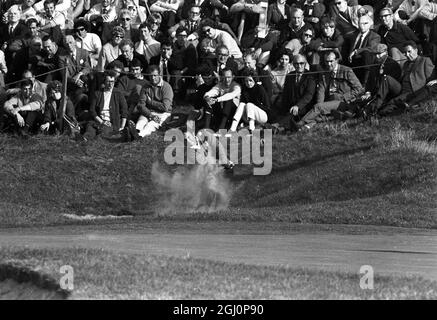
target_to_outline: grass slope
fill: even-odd
[[[61,265],[71,265],[74,269],[74,289],[69,298],[76,299],[281,299],[437,299],[437,283],[415,277],[385,277],[375,276],[373,290],[361,290],[359,284],[360,275],[286,268],[282,267],[263,267],[215,262],[190,258],[171,258],[162,256],[117,254],[101,250],[77,249],[47,250],[13,249],[2,249],[0,253],[0,261],[11,263],[18,260],[21,265],[58,279],[62,276],[59,272]]]
[[[156,214],[156,209],[165,194],[151,182],[152,164],[157,161],[170,172],[177,168],[164,163],[163,152],[167,144],[161,135],[156,135],[139,142],[124,144],[100,140],[83,143],[74,142],[65,137],[36,136],[26,141],[4,135],[0,135],[0,227],[15,226],[63,224],[69,222],[61,215],[65,213],[106,215],[134,214],[136,218],[156,220],[243,220],[386,225],[408,227],[436,228],[437,123],[436,103],[429,103],[419,110],[397,117],[381,120],[378,126],[352,122],[322,124],[310,132],[274,137],[273,146],[273,171],[268,176],[252,176],[252,166],[238,164],[231,179],[234,190],[228,210],[210,214],[194,213]]]

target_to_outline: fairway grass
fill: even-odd
[[[375,275],[373,290],[361,290],[360,285],[360,275],[335,272],[316,271],[305,269],[293,269],[285,267],[272,267],[225,263],[191,258],[192,257],[180,258],[149,255],[136,255],[115,253],[103,250],[83,249],[42,250],[15,248],[3,248],[0,252],[0,264],[19,262],[23,266],[49,276],[54,279],[59,279],[63,276],[59,272],[61,265],[71,265],[74,270],[74,288],[69,297],[71,299],[437,299],[437,283],[417,277],[389,277]]]

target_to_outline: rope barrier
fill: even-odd
[[[180,78],[196,79],[198,75],[187,75],[170,74],[165,76],[165,77],[181,79]],[[63,67],[40,74],[34,75],[35,78],[64,70],[69,67]],[[352,69],[362,69],[377,66],[379,66],[383,63],[376,63],[372,64],[350,67]],[[121,74],[127,75],[131,75],[140,74],[147,77],[153,75],[146,73],[135,73],[126,71],[122,71]],[[329,70],[321,70],[319,71],[308,71],[304,74],[322,74],[329,73]],[[23,79],[11,82],[5,84],[5,88],[6,87],[25,81],[27,79]],[[103,73],[104,71],[99,70],[95,68],[82,68],[81,70],[87,69],[93,72],[98,73]],[[269,74],[267,75],[256,75],[256,78],[270,78],[274,75]],[[234,75],[234,79],[244,79],[245,76]],[[408,60],[405,58],[403,59],[392,59],[395,61],[399,62]],[[294,74],[297,72],[288,72],[290,73],[284,74],[284,76]]]

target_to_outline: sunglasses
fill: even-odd
[[[387,17],[393,15],[391,14],[387,14],[383,15],[380,15],[381,18]]]
[[[304,36],[307,37],[311,37],[312,39],[313,35],[311,34],[306,34],[305,32]]]
[[[130,18],[121,18],[121,21],[129,21],[132,19]]]
[[[338,5],[342,3],[343,2],[335,2],[335,5]]]
[[[304,65],[307,63],[303,62],[297,62],[293,63],[293,65]]]
[[[80,32],[85,30],[85,28],[81,27],[83,28],[77,28],[76,31]]]
[[[152,25],[157,25],[161,24],[157,21],[153,21],[149,23]]]
[[[206,29],[203,31],[205,34],[210,32],[211,28],[207,28],[209,29]]]

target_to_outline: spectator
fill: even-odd
[[[252,69],[245,69],[242,73],[244,85],[242,87],[241,99],[237,109],[233,117],[233,121],[229,131],[233,132],[237,131],[237,127],[241,120],[249,124],[249,132],[252,133],[255,129],[255,123],[264,124],[268,122],[270,110],[270,100],[263,86],[257,83],[254,70]]]
[[[147,70],[148,64],[144,56],[134,51],[134,45],[131,40],[125,39],[123,40],[122,40],[119,46],[121,53],[121,55],[116,59],[119,61],[123,63],[125,72],[129,72],[130,66],[131,63],[134,58],[139,60],[141,62],[143,70]]]
[[[96,21],[96,23],[100,20],[101,23],[106,22],[104,23],[109,23],[115,21],[117,17],[116,8],[111,2],[110,0],[101,0],[101,2],[97,4],[96,4],[84,15],[84,19],[87,21],[91,22]]]
[[[98,61],[97,70],[100,71],[104,71],[107,65],[108,64],[117,59],[121,55],[121,51],[119,46],[124,37],[124,29],[119,26],[115,26],[112,31],[112,37],[111,41],[105,44],[100,52],[100,56]]]
[[[154,56],[158,55],[160,52],[161,43],[154,39],[151,34],[149,27],[147,24],[142,24],[140,27],[141,36],[140,40],[135,46],[135,50],[138,54],[143,55],[145,56],[147,63],[150,63],[150,59]]]
[[[179,71],[173,57],[173,42],[169,39],[161,43],[161,50],[159,55],[155,56],[150,59],[150,65],[156,65],[159,67],[160,75],[164,81],[171,84],[173,88],[174,83],[172,75],[175,75]]]
[[[132,20],[131,24],[133,29],[138,29],[141,24],[145,22],[146,22],[147,17],[146,8],[142,6],[140,6],[138,0],[122,0],[118,2],[121,4],[120,10],[122,9],[126,9],[130,12]]]
[[[286,25],[290,18],[291,7],[286,3],[286,0],[276,0],[276,2],[269,5],[267,12],[267,22],[268,26],[274,30],[281,31],[282,27]]]
[[[419,42],[419,39],[415,33],[407,26],[401,23],[394,21],[393,13],[392,9],[388,8],[383,8],[380,13],[382,24],[378,29],[378,33],[381,37],[381,42],[386,44],[388,47],[389,53],[392,58],[400,63],[401,67],[403,66],[406,61],[406,57],[402,52],[404,44],[408,41],[411,40],[417,43]]]
[[[306,56],[310,63],[317,65],[313,60],[318,58],[312,56],[317,53],[314,49],[314,45],[312,45],[312,41],[315,35],[315,32],[311,25],[303,27],[303,32],[299,38],[293,39],[286,44],[285,48],[290,50],[294,56],[298,54],[302,54]],[[307,68],[309,69],[310,67],[308,64]]]
[[[149,85],[144,86],[140,96],[140,100],[136,108],[136,115],[138,119],[136,123],[136,128],[140,137],[144,137],[149,135],[158,130],[170,115],[172,109],[173,93],[172,87],[161,78],[159,67],[155,65],[151,65],[146,73],[149,74],[150,81]]]
[[[289,41],[293,39],[301,38],[301,36],[304,31],[305,22],[304,21],[304,17],[302,9],[294,7],[291,11],[291,15],[289,24],[282,29],[280,35],[278,45],[282,47]]]
[[[26,139],[33,132],[34,134],[37,129],[42,116],[41,112],[43,104],[41,97],[33,92],[33,85],[31,80],[23,80],[20,85],[20,92],[4,103],[4,110],[7,117],[6,120],[6,125],[15,125],[15,132]]]
[[[54,134],[59,127],[59,122],[61,118],[62,112],[62,86],[61,82],[55,80],[51,82],[47,85],[47,90],[46,94],[48,98],[45,104],[42,123],[40,127],[40,130],[45,133]],[[67,96],[65,101],[66,105],[64,118],[66,116],[70,121],[77,122],[75,115],[75,109],[73,104]],[[65,128],[66,123],[67,122],[63,122]]]
[[[80,19],[76,21],[74,26],[76,35],[76,45],[78,48],[86,50],[89,54],[90,63],[92,68],[96,67],[97,65],[101,50],[102,50],[102,44],[99,36],[93,33],[89,32],[89,24],[85,19]]]
[[[290,73],[286,78],[282,95],[282,105],[279,111],[282,118],[279,123],[285,128],[283,129],[294,131],[298,129],[297,124],[308,112],[310,109],[315,96],[316,84],[314,77],[305,70],[305,66],[307,63],[306,56],[298,54],[293,57],[293,65],[295,69],[295,73]]]
[[[338,52],[333,51],[326,55],[325,62],[328,68],[329,72],[323,74],[317,90],[316,103],[311,111],[308,112],[298,123],[298,127],[300,128],[304,127],[308,129],[318,122],[324,121],[331,112],[339,107],[341,103],[348,103],[358,97],[363,91],[363,87],[350,67],[338,64],[340,56]]]
[[[47,83],[53,80],[60,80],[61,76],[59,70],[59,58],[60,54],[58,45],[55,42],[50,36],[47,36],[42,39],[43,51],[44,49],[45,53],[42,60],[37,62],[38,72],[37,76],[42,73],[46,74],[41,78],[43,82]]]
[[[223,70],[223,77],[221,81],[210,90],[204,94],[204,98],[208,106],[205,112],[205,128],[216,130],[228,128],[228,122],[233,116],[237,107],[240,103],[241,87],[234,80],[234,75],[231,69],[227,68]]]
[[[25,24],[21,22],[21,8],[17,5],[12,5],[7,12],[7,23],[1,26],[0,33],[0,39],[2,46],[3,51],[7,49],[8,45],[12,43],[13,40],[19,40],[23,39],[28,31],[28,29]]]
[[[416,43],[411,41],[405,43],[404,48],[405,54],[408,60],[403,67],[403,72],[401,80],[402,90],[400,95],[391,100],[379,110],[379,114],[384,116],[396,113],[402,112],[406,109],[404,103],[409,99],[412,99],[415,95],[414,93],[418,91],[431,81],[435,75],[434,65],[431,60],[427,57],[420,56],[418,52],[418,48]]]
[[[215,58],[206,60],[206,64],[213,70],[213,74],[218,82],[220,79],[220,77],[225,69],[231,69],[233,74],[237,74],[238,70],[238,66],[232,57],[230,57],[228,48],[222,45],[217,47],[215,51]]]
[[[271,71],[271,76],[273,88],[272,90],[273,94],[271,96],[271,102],[272,108],[276,114],[281,109],[282,103],[282,94],[284,87],[286,76],[292,71],[292,67],[291,62],[293,58],[292,52],[288,48],[280,51],[279,56],[276,67]]]
[[[107,137],[119,132],[125,127],[128,114],[128,110],[126,101],[122,92],[114,87],[116,79],[116,74],[112,71],[106,71],[105,74],[104,86],[98,90],[96,90],[90,100],[90,113],[93,120],[88,122],[86,126],[86,131],[83,137],[87,140],[95,138],[98,135],[102,135],[103,137]]]
[[[256,83],[262,85],[268,97],[271,97],[273,93],[273,86],[271,78],[270,72],[257,67],[256,62],[257,62],[253,53],[248,53],[243,58],[245,66],[241,72],[247,75],[247,71],[252,71],[251,76]]]
[[[154,13],[160,13],[162,17],[161,30],[166,34],[168,34],[168,29],[175,25],[176,21],[176,13],[179,8],[181,4],[181,0],[158,0],[150,6],[150,11]]]
[[[176,36],[176,32],[178,28],[182,27],[186,28],[188,33],[187,40],[191,41],[194,46],[197,47],[198,41],[200,37],[201,31],[200,27],[201,17],[200,12],[201,14],[201,7],[194,5],[189,9],[189,15],[188,19],[182,20],[173,26],[169,30],[169,34],[172,38]]]
[[[61,30],[65,29],[65,17],[63,13],[55,8],[56,2],[55,0],[44,0],[44,12],[39,14],[38,18],[41,31],[47,31],[51,35],[51,29],[56,28],[60,28]]]

